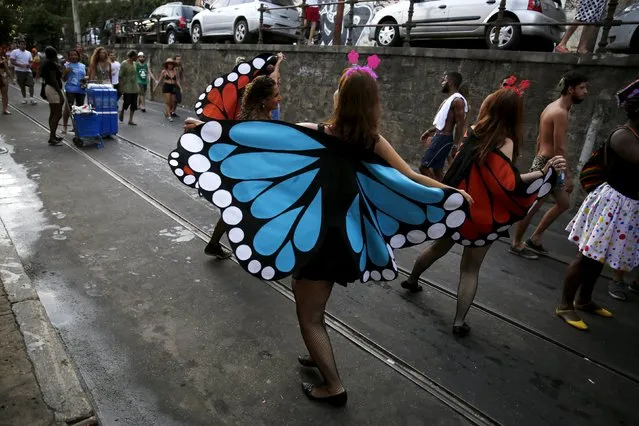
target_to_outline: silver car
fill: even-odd
[[[480,25],[496,21],[498,14],[499,0],[414,0],[413,22],[425,24],[411,28],[411,39],[484,39],[487,46],[490,47],[495,31],[495,27]],[[563,28],[556,24],[567,21],[561,5],[561,0],[507,0],[505,15],[506,25],[501,27],[498,39],[498,48],[504,50],[517,49],[522,36],[532,36],[546,40],[549,46],[559,42],[564,32]],[[400,25],[405,24],[408,18],[409,1],[403,0],[378,11],[370,24],[388,24],[370,32],[369,38],[381,46],[399,46],[406,35],[406,27]],[[509,22],[532,23],[546,23],[550,26],[522,26],[508,25]],[[463,26],[450,24],[469,24]]]
[[[612,27],[609,34],[609,42],[608,49],[612,51],[631,53],[639,53],[639,24],[631,24],[627,25],[624,25]],[[639,21],[639,3],[635,3],[621,11],[615,18],[622,21]]]
[[[259,10],[261,3],[267,8],[276,8],[286,6],[294,6],[293,0],[217,0],[210,4],[206,4],[206,9],[194,16],[191,23],[191,39],[193,43],[201,42],[204,37],[232,37],[235,43],[242,44],[254,42],[258,38],[260,14]],[[295,40],[297,29],[300,25],[299,18],[299,11],[295,8],[279,9],[264,12],[263,19],[263,34],[268,38]]]

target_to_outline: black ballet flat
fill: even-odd
[[[453,326],[453,335],[457,337],[463,337],[467,336],[470,332],[471,328],[465,322],[463,325],[459,326]]]
[[[423,287],[419,284],[418,283],[412,284],[407,281],[403,281],[401,284],[401,287],[408,290],[413,293],[417,293],[423,291]]]
[[[302,366],[310,368],[317,368],[318,366],[312,358],[308,355],[301,355],[299,356],[298,357],[298,361]]]
[[[312,390],[316,387],[309,383],[302,383],[302,388],[304,392],[309,399],[313,401],[321,402],[329,404],[335,407],[340,407],[344,406],[347,402],[347,393],[345,390],[338,394],[326,397],[316,397],[312,395]]]

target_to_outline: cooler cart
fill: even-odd
[[[97,112],[93,111],[89,111],[87,112],[72,112],[71,116],[75,130],[75,136],[73,139],[74,144],[78,147],[83,147],[85,144],[82,138],[99,138],[100,142],[96,146],[101,149],[104,145],[101,132],[101,120]]]
[[[90,117],[79,118],[85,121],[84,131],[76,132],[76,137],[73,142],[78,146],[84,146],[83,137],[97,137],[101,139],[98,148],[104,147],[102,138],[107,138],[118,133],[118,117],[117,90],[113,88],[111,84],[101,84],[89,83],[86,90],[87,96],[87,103],[92,107],[94,114]],[[76,118],[86,114],[71,114]]]

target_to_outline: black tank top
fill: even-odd
[[[618,192],[625,196],[635,200],[639,200],[639,165],[630,162],[621,157],[611,148],[610,143],[606,145],[607,153],[607,183]],[[613,134],[623,129],[631,132],[634,136],[638,144],[639,142],[639,134],[633,129],[628,126],[616,130]]]

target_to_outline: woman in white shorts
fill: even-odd
[[[44,96],[49,103],[50,111],[49,122],[50,134],[48,142],[51,145],[61,145],[62,137],[56,136],[56,131],[62,115],[62,110],[64,103],[64,98],[62,92],[62,71],[61,67],[58,63],[56,48],[49,46],[45,50],[45,60],[40,69],[41,76],[44,81]]]

